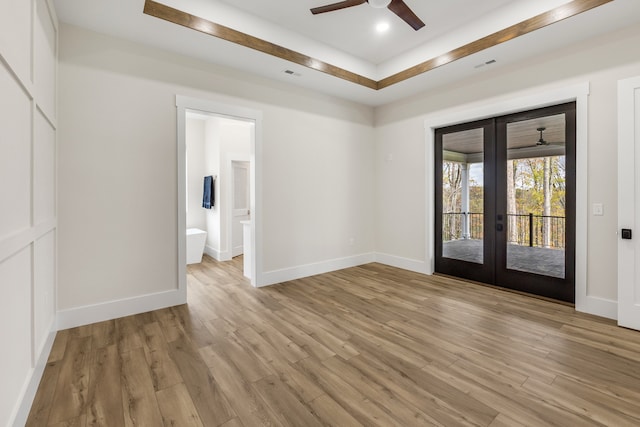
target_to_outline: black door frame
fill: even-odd
[[[576,190],[576,106],[575,102],[563,104],[516,113],[496,118],[496,140],[498,144],[505,143],[507,138],[506,131],[509,123],[560,114],[565,114],[565,160],[566,164],[565,227],[565,277],[561,278],[539,275],[507,268],[506,237],[507,227],[502,227],[502,231],[498,231],[496,237],[496,270],[495,285],[568,302],[575,303],[575,236]],[[497,151],[496,162],[496,194],[506,194],[506,174],[507,150],[500,147]],[[502,215],[505,219],[507,214],[506,197],[496,197],[496,215]]]
[[[435,272],[454,276],[568,302],[575,302],[575,248],[576,226],[576,102],[562,104],[546,107],[435,129],[434,160],[435,168],[435,231]],[[499,218],[506,218],[506,197],[497,197],[496,194],[506,194],[507,124],[557,114],[565,114],[566,172],[566,185],[565,278],[557,278],[521,271],[507,269],[506,236],[506,229]],[[442,257],[442,143],[444,134],[479,128],[484,128],[484,158],[489,160],[494,164],[484,168],[484,263],[480,264]]]
[[[435,261],[436,272],[485,283],[493,283],[495,279],[495,264],[491,262],[484,262],[480,264],[467,261],[442,257],[442,210],[443,206],[442,199],[442,167],[436,167],[435,180]],[[485,158],[495,158],[495,119],[486,119],[435,129],[435,165],[442,165],[443,159],[443,136],[447,134],[482,128],[483,132],[483,152]],[[484,259],[493,259],[495,255],[494,229],[495,225],[495,191],[484,191],[483,198],[484,214],[483,233],[484,237],[483,246]],[[495,188],[495,174],[492,168],[483,168],[483,176],[484,188]]]

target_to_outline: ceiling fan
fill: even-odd
[[[425,26],[424,22],[407,6],[403,0],[348,0],[310,9],[313,15],[329,12],[360,5],[366,3],[375,8],[384,8],[386,7],[407,23],[416,31]]]
[[[543,132],[548,129],[547,128],[542,126],[543,127],[538,127],[536,130],[540,133],[538,141],[536,141],[535,145],[532,145],[532,147],[549,146],[551,145],[556,146],[561,146],[565,143],[561,141],[555,142],[548,141],[544,139]]]
[[[537,131],[540,132],[540,136],[538,141],[536,143],[537,146],[549,145],[551,143],[543,139],[543,133],[546,129],[546,127],[541,127],[537,128]]]

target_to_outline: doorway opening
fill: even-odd
[[[186,224],[187,230],[202,230],[206,232],[206,241],[203,252],[218,261],[228,261],[244,253],[243,242],[243,228],[239,221],[250,221],[249,208],[251,185],[250,178],[250,148],[254,130],[254,123],[250,121],[226,117],[194,110],[186,110],[186,178],[187,184],[186,199],[187,213]],[[205,205],[203,201],[203,182],[209,176],[212,182],[210,189],[211,201]]]
[[[261,257],[260,246],[261,229],[259,172],[259,142],[261,135],[261,112],[206,100],[177,96],[178,186],[178,265],[179,287],[186,299],[187,254],[192,249],[187,244],[191,231],[200,229],[206,232],[204,252],[216,260],[223,262],[241,254],[252,254],[243,263],[244,275],[250,279],[252,286],[259,286]],[[245,223],[239,228],[234,220],[241,206],[245,215],[242,219]]]
[[[575,300],[575,201],[576,125],[575,102],[436,129],[435,134],[435,271],[442,273],[569,302]]]

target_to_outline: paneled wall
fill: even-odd
[[[0,6],[0,336],[3,349],[0,353],[0,425],[22,425],[36,389],[52,342],[55,316],[56,256],[56,105],[57,19],[51,3],[46,0],[1,0]]]

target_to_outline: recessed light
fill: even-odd
[[[389,30],[390,26],[389,23],[385,22],[381,22],[377,24],[375,28],[378,33],[383,33]]]

